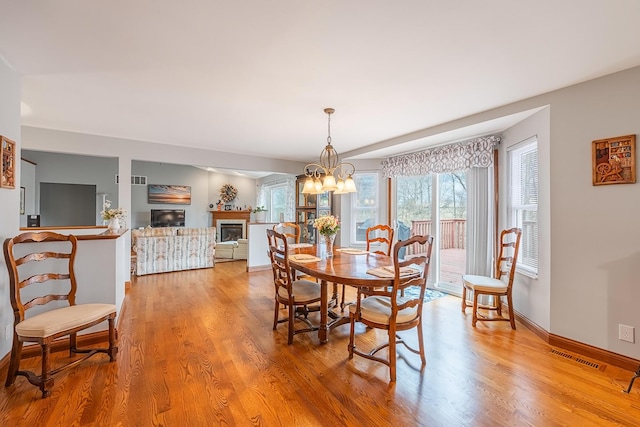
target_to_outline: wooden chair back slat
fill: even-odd
[[[386,251],[377,250],[373,252],[375,253],[390,256],[392,247],[394,232],[393,228],[387,225],[379,224],[372,227],[367,228],[366,233],[366,237],[367,245],[366,250],[369,251],[373,243],[381,243],[386,244]],[[381,233],[386,234],[383,236],[378,236],[377,233]]]
[[[295,223],[287,222],[283,222],[278,224],[274,225],[273,230],[283,235],[288,239],[288,243],[300,243],[301,230],[299,225]]]

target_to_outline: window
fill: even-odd
[[[275,223],[280,222],[284,220],[286,208],[287,183],[265,187],[266,199],[266,206],[268,217],[268,221]]]
[[[533,137],[508,149],[509,186],[508,205],[508,215],[509,227],[517,227],[522,229],[522,235],[517,264],[517,269],[523,272],[537,275],[538,263],[538,174],[537,139]]]
[[[351,241],[358,243],[366,243],[366,229],[374,225],[378,224],[378,205],[379,189],[378,191],[379,175],[376,173],[360,173],[353,176],[358,191],[351,194]]]

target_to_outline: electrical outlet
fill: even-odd
[[[5,327],[5,332],[4,336],[5,340],[9,340],[12,336],[12,324],[7,324]]]
[[[619,324],[619,339],[623,341],[628,341],[626,342],[634,343],[635,341],[634,331],[634,327],[621,324]]]

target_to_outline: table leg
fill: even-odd
[[[326,280],[321,280],[321,294],[320,321],[320,326],[318,332],[318,336],[321,343],[326,343],[328,340],[328,284]]]

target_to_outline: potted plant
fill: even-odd
[[[255,215],[255,221],[258,222],[266,222],[266,215],[267,209],[263,206],[257,206],[257,207],[252,210],[252,211]]]

